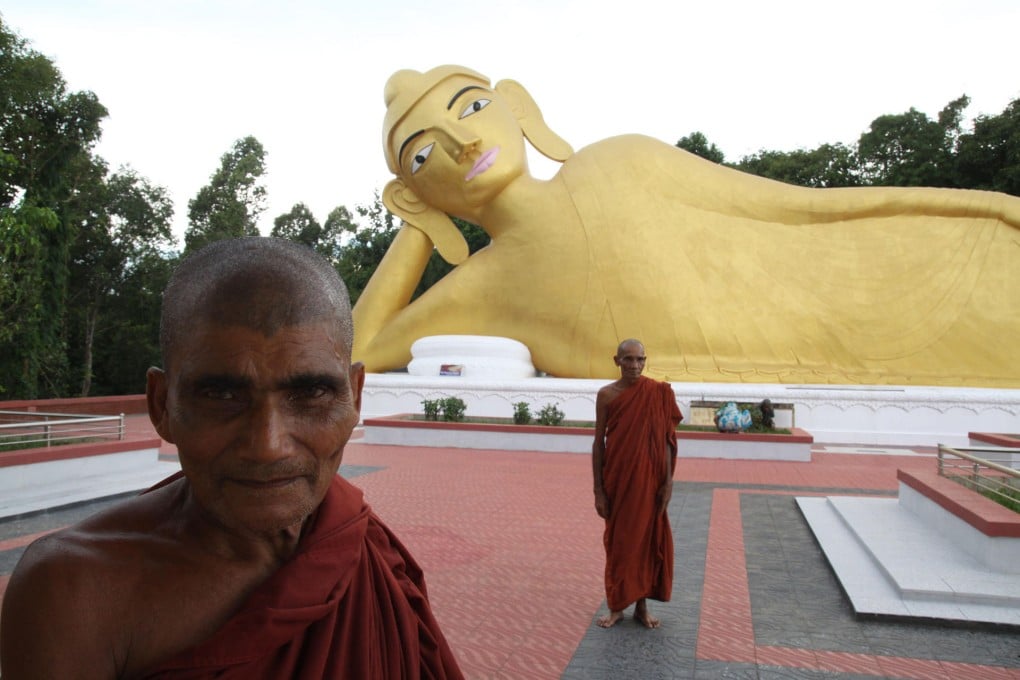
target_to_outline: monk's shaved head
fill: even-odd
[[[199,321],[225,326],[235,325],[253,329],[271,337],[283,328],[327,320],[335,321],[349,361],[353,338],[353,328],[349,299],[346,287],[330,264],[307,247],[283,239],[255,237],[216,241],[186,258],[174,272],[164,292],[160,331],[160,345],[164,369],[168,369],[180,340]]]
[[[624,352],[628,347],[633,346],[639,347],[643,355],[645,349],[642,342],[634,338],[630,338],[622,341],[618,346],[616,354],[617,357],[622,356]]]

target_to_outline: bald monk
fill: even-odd
[[[609,614],[599,618],[596,623],[604,629],[613,626],[623,618],[625,609],[634,602],[634,618],[647,628],[657,628],[661,623],[648,612],[646,598],[668,601],[672,593],[673,547],[671,530],[666,512],[672,493],[672,479],[677,449],[675,427],[682,420],[671,385],[642,376],[646,363],[645,348],[639,340],[629,339],[620,343],[613,361],[620,371],[620,379],[600,389],[596,401],[596,428],[592,459],[596,512],[607,522],[603,539],[606,552],[605,585]]]
[[[346,288],[330,265],[306,248],[280,239],[251,238],[216,242],[182,262],[164,293],[160,341],[164,367],[148,371],[146,392],[150,417],[161,437],[177,446],[183,472],[153,489],[30,545],[13,573],[3,605],[0,659],[4,679],[209,678],[462,678],[430,607],[422,572],[408,552],[365,503],[361,491],[337,475],[347,441],[359,418],[364,369],[350,360],[352,328]]]
[[[664,142],[635,134],[600,140],[576,152],[550,129],[529,93],[517,82],[503,79],[493,87],[485,76],[461,66],[440,66],[427,71],[400,70],[386,82],[383,151],[394,178],[383,190],[383,201],[404,223],[355,307],[355,357],[377,372],[407,366],[412,342],[425,335],[464,334],[510,337],[527,345],[536,368],[556,377],[615,378],[604,357],[615,352],[615,337],[641,336],[651,355],[646,374],[671,381],[936,385],[1020,388],[1020,226],[1020,198],[990,192],[921,188],[807,189],[765,179],[706,161]],[[457,267],[421,297],[410,299],[434,248]],[[471,255],[448,214],[479,224],[492,238],[489,246]],[[547,182],[528,172],[524,140],[563,165]],[[579,115],[597,115],[596,101]]]

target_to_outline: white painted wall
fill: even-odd
[[[689,415],[691,400],[755,402],[769,397],[774,403],[794,403],[795,425],[810,432],[817,443],[842,443],[935,446],[940,443],[952,446],[968,446],[968,431],[1020,433],[1020,390],[879,386],[846,387],[763,384],[673,383],[679,406],[686,419]],[[457,396],[468,402],[467,416],[512,417],[515,402],[526,401],[534,414],[550,402],[564,412],[567,420],[593,420],[596,392],[607,380],[536,378],[489,380],[447,376],[413,376],[401,373],[367,374],[363,396],[362,417],[422,412],[421,400]]]

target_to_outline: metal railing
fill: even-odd
[[[1020,506],[1020,454],[1020,449],[1004,447],[976,447],[954,448],[939,444],[937,457],[938,465],[938,474],[958,482],[1007,507],[1017,510]]]
[[[125,415],[107,416],[16,411],[0,411],[0,450],[7,450],[19,448],[31,448],[41,445],[48,447],[78,441],[90,441],[116,439],[123,440],[125,433]]]

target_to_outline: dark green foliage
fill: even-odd
[[[529,406],[527,402],[518,402],[514,404],[513,423],[520,425],[524,425],[528,424],[532,421],[532,417]]]
[[[465,416],[466,404],[463,400],[457,397],[449,397],[441,399],[423,400],[422,403],[425,419],[433,421],[438,421],[441,415],[444,421],[453,422],[462,422]]]
[[[974,121],[973,132],[960,136],[957,154],[957,179],[959,185],[969,188],[997,191],[1020,196],[1020,99],[1015,99],[998,115],[980,115]]]
[[[539,424],[549,426],[556,426],[562,424],[565,414],[555,405],[550,403],[545,405],[538,413],[537,420]]]
[[[442,400],[438,399],[431,400],[427,399],[420,402],[422,403],[424,415],[426,420],[438,421],[439,415],[442,408]]]
[[[710,144],[704,134],[699,131],[695,131],[688,136],[683,137],[677,142],[675,146],[690,152],[712,162],[719,164],[724,163],[724,154],[714,143]]]
[[[824,144],[809,150],[781,151],[763,150],[742,159],[730,167],[754,174],[801,186],[817,187],[888,186],[924,186],[990,190],[1020,196],[1020,99],[1013,100],[1000,115],[978,115],[970,132],[963,129],[964,113],[971,100],[964,95],[946,104],[935,121],[913,107],[904,113],[884,115],[875,119],[854,145]],[[684,139],[699,149],[708,143],[694,134]]]
[[[343,206],[339,206],[330,212],[325,221],[320,225],[305,203],[297,203],[289,212],[275,218],[271,236],[288,239],[303,244],[314,250],[337,267],[344,253],[344,235],[357,233],[357,226],[351,213]]]
[[[808,151],[800,150],[790,152],[772,151],[762,151],[742,159],[734,167],[745,172],[796,185],[811,187],[842,187],[859,186],[861,182],[857,159],[853,150],[841,144],[824,144],[816,149]]]
[[[188,204],[189,227],[185,235],[185,254],[192,252],[211,242],[228,238],[259,235],[257,220],[265,208],[266,190],[261,181],[265,171],[265,150],[256,138],[249,136],[236,141],[230,150],[222,156],[220,168],[211,176],[209,184],[201,188],[197,195]]]
[[[34,51],[0,19],[0,224],[0,251],[4,272],[0,277],[0,310],[5,311],[0,323],[0,393],[6,398],[32,398],[64,393],[71,381],[67,356],[67,299],[71,248],[87,215],[85,203],[93,194],[96,177],[102,177],[103,163],[92,155],[92,148],[100,136],[100,121],[108,114],[92,92],[68,92],[61,75],[49,59]]]
[[[398,227],[393,216],[383,205],[377,193],[373,202],[367,206],[359,206],[355,209],[361,219],[367,222],[367,226],[357,227],[350,218],[346,221],[351,235],[339,253],[335,265],[339,274],[347,286],[352,305],[356,303],[386,251],[396,235]],[[348,218],[350,214],[345,208],[338,208],[334,213],[342,209]]]
[[[425,419],[433,421],[438,421],[441,414],[443,421],[454,422],[462,422],[465,416],[466,404],[463,400],[457,397],[449,397],[441,399],[423,400],[422,403]]]
[[[463,400],[457,397],[448,397],[442,400],[442,404],[443,420],[450,422],[463,422],[467,404]]]
[[[857,150],[861,172],[867,184],[889,186],[919,186],[956,187],[955,154],[957,141],[961,133],[963,112],[969,103],[969,97],[962,96],[947,105],[940,113],[937,122],[913,108],[902,114],[880,116],[873,121],[868,131],[860,136]]]

